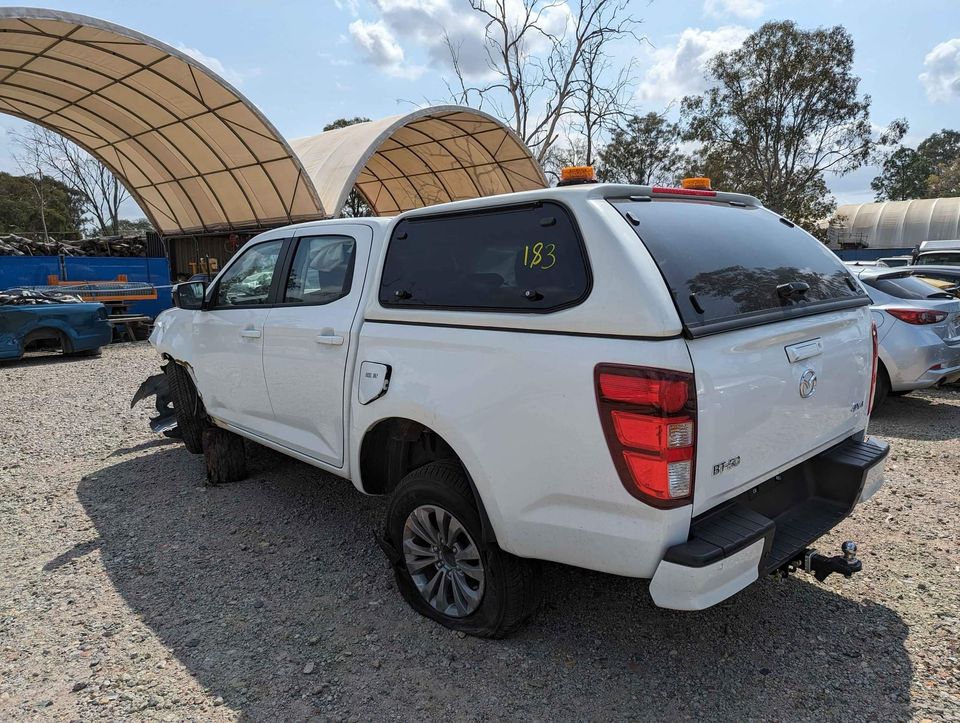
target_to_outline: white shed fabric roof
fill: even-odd
[[[222,78],[180,51],[137,32],[98,19],[58,11],[26,8],[0,8],[0,112],[20,117],[62,134],[98,158],[123,182],[158,231],[170,235],[262,228],[337,215],[355,184],[379,216],[441,202],[545,187],[544,175],[526,147],[500,120],[468,108],[442,106],[344,128],[288,143],[254,105]]]
[[[542,188],[547,184],[539,165],[519,138],[498,119],[476,110],[457,106],[440,106],[421,109],[408,114],[354,125],[291,141],[291,146],[303,163],[319,194],[323,206],[330,215],[338,215],[352,187],[356,186],[377,215],[393,215],[405,210],[457,200]]]
[[[284,139],[261,113],[227,82],[181,52],[138,33],[94,18],[41,9],[0,8],[0,111],[40,124],[64,135],[104,162],[125,184],[159,232],[170,234],[273,225],[317,217],[323,213],[318,197]]]
[[[869,248],[910,248],[924,241],[960,238],[960,197],[840,205],[834,215],[835,222],[846,234],[860,238],[868,244]]]

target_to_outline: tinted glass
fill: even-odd
[[[952,253],[948,252],[938,253],[931,252],[922,254],[918,257],[917,264],[924,265],[960,265],[960,253],[954,252]]]
[[[336,300],[349,293],[351,282],[355,252],[355,242],[353,238],[344,236],[302,237],[298,243],[296,252],[285,287],[284,303],[323,304]]]
[[[579,236],[570,216],[561,205],[547,202],[540,205],[510,208],[462,215],[405,220],[397,225],[390,242],[381,283],[380,302],[386,305],[457,309],[490,309],[518,312],[544,312],[571,305],[585,297],[589,290],[589,275]]]
[[[735,207],[727,204],[668,200],[614,202],[615,207],[625,216],[655,260],[673,296],[682,320],[690,329],[737,319],[748,315],[774,311],[787,315],[805,313],[812,305],[840,300],[869,301],[840,260],[815,239],[798,227],[780,221],[778,217],[765,209],[754,207]],[[808,285],[804,293],[777,288],[795,282]]]
[[[950,298],[950,294],[915,277],[907,275],[902,277],[866,278],[861,279],[865,284],[897,298],[904,299]]]
[[[216,297],[216,306],[242,306],[262,304],[267,302],[277,262],[283,241],[277,240],[258,244],[242,252],[237,261],[232,264],[218,283]]]

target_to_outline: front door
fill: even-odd
[[[372,230],[366,226],[346,224],[305,230],[293,241],[285,271],[285,281],[278,288],[277,303],[266,322],[263,338],[263,362],[267,388],[273,406],[273,422],[267,435],[282,445],[337,467],[343,466],[345,401],[344,387],[351,332],[359,305],[372,239]]]
[[[244,249],[230,265],[211,291],[208,310],[196,313],[194,325],[197,383],[207,412],[213,417],[255,431],[274,415],[263,374],[262,358],[264,326],[271,309],[267,307],[284,240],[277,239],[257,243]]]

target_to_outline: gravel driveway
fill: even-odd
[[[783,720],[960,719],[960,440],[960,393],[940,390],[890,400],[870,429],[893,444],[886,488],[818,546],[833,551],[845,537],[859,540],[865,571],[850,582],[835,576],[822,586],[810,578],[766,579],[709,611],[685,614],[654,608],[643,582],[555,566],[545,569],[549,598],[539,616],[517,636],[500,642],[460,637],[417,616],[401,601],[372,533],[383,511],[383,501],[363,497],[348,483],[263,449],[251,450],[252,477],[242,483],[204,488],[202,459],[146,429],[147,409],[128,410],[128,401],[141,380],[156,369],[156,356],[146,343],[108,347],[100,359],[38,358],[0,366],[0,720],[302,720],[307,719],[404,720],[595,720],[612,719]]]

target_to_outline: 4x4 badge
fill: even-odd
[[[801,376],[799,390],[801,398],[809,398],[815,393],[817,384],[817,377],[815,372],[811,369],[807,369]]]

